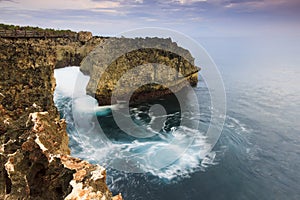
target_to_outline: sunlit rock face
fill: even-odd
[[[133,39],[125,38],[109,38],[97,46],[95,50],[90,53],[81,63],[81,71],[91,77],[87,87],[87,93],[95,97],[98,101],[99,105],[107,105],[114,103],[118,100],[124,100],[125,96],[131,92],[132,88],[138,87],[131,96],[131,103],[137,103],[158,98],[171,93],[176,92],[185,87],[187,83],[192,85],[196,85],[198,81],[198,74],[199,68],[194,65],[194,60],[189,51],[180,47],[170,39],[154,38],[137,38]],[[113,91],[115,95],[111,98]]]
[[[149,75],[147,81],[160,80],[162,85],[146,84],[138,89],[133,97],[137,102],[159,97],[168,94],[170,87],[174,91],[182,89],[185,85],[180,81],[184,78],[192,85],[197,84],[197,73],[199,69],[194,64],[193,59],[188,51],[179,47],[169,39],[148,38],[144,39],[133,39],[117,38],[111,39],[99,37],[94,37],[88,32],[73,33],[69,36],[53,35],[43,32],[44,36],[34,37],[13,35],[13,37],[4,37],[0,31],[0,149],[0,199],[100,199],[105,200],[113,199],[118,200],[122,199],[121,194],[113,197],[106,184],[106,171],[102,167],[71,157],[68,145],[69,139],[67,134],[65,121],[61,119],[53,101],[53,95],[55,88],[54,69],[72,65],[79,65],[84,58],[81,70],[91,76],[87,89],[88,94],[95,94],[100,105],[110,104],[111,91],[121,76],[127,71],[140,65],[149,64],[149,68],[156,67],[152,63],[165,65],[176,71],[176,76],[160,68],[153,70],[146,68],[137,72],[135,77],[123,81],[124,87],[118,92],[118,97],[129,92],[132,83],[143,83],[138,77],[143,74]],[[90,52],[94,50],[102,55],[91,70],[85,63],[90,58]],[[105,66],[109,67],[99,81],[97,76]],[[142,49],[136,47],[136,41],[143,45]],[[96,84],[96,93],[90,89]],[[110,62],[116,55],[120,55],[115,59]],[[151,48],[147,48],[147,44],[151,44]],[[126,53],[119,51],[121,47]],[[15,31],[13,34],[22,32]]]
[[[0,142],[0,199],[112,199],[112,195],[105,183],[106,175],[105,169],[97,165],[93,165],[81,160],[71,157],[68,145],[69,139],[66,130],[66,124],[64,120],[60,118],[53,101],[53,95],[55,87],[54,68],[65,59],[64,52],[70,52],[68,48],[73,49],[72,42],[76,42],[66,38],[0,38]],[[80,45],[84,45],[89,44],[94,45],[102,39],[97,38],[93,41],[86,41],[87,37],[82,36],[81,40],[76,47],[76,51],[82,47],[82,51],[88,53],[89,50]]]

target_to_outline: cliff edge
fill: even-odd
[[[193,86],[197,85],[198,81],[198,74],[199,68],[195,66],[193,58],[189,51],[179,46],[169,38],[155,38],[109,38],[100,43],[81,63],[80,70],[91,77],[86,89],[87,94],[95,97],[98,101],[99,105],[107,105],[114,104],[119,101],[128,101],[132,104],[138,104],[145,101],[154,100],[179,91],[189,84]]]
[[[105,182],[106,178],[106,172],[104,168],[70,156],[70,150],[68,146],[68,138],[65,121],[61,119],[53,101],[53,94],[55,87],[54,68],[77,64],[81,58],[77,54],[83,57],[97,44],[103,40],[97,37],[87,39],[83,37],[89,34],[81,34],[81,38],[73,38],[56,36],[52,37],[16,37],[16,32],[12,35],[0,36],[0,153],[0,199],[96,199],[121,199],[120,196],[113,198]]]
[[[69,140],[64,119],[60,119],[59,114],[53,102],[53,95],[55,88],[54,68],[81,65],[81,71],[91,76],[86,92],[96,97],[100,105],[111,104],[115,99],[111,100],[112,92],[122,76],[135,67],[147,65],[148,67],[142,68],[133,75],[121,82],[122,88],[117,95],[115,101],[127,94],[136,83],[142,86],[137,89],[132,97],[134,103],[160,97],[184,88],[186,84],[197,85],[199,68],[194,65],[194,60],[188,51],[180,47],[170,39],[148,38],[139,38],[135,39],[94,37],[90,32],[81,32],[46,30],[40,28],[7,26],[2,24],[0,28],[0,163],[0,199],[66,199],[70,200],[81,199],[122,200],[121,195],[113,197],[106,184],[106,172],[104,168],[70,156]],[[146,81],[138,78],[144,75],[147,77],[147,81],[156,81],[159,83],[142,85]],[[169,66],[169,69],[159,67],[159,65]]]

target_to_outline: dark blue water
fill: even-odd
[[[110,168],[106,161],[106,157],[121,146],[125,144],[124,152],[131,148],[141,147],[146,148],[142,144],[150,141],[139,141],[132,146],[132,140],[118,129],[111,116],[102,116],[97,118],[105,134],[116,146],[108,150],[109,152],[89,150],[94,144],[91,138],[90,144],[82,144],[77,132],[85,132],[75,128],[73,123],[72,106],[73,97],[66,93],[69,87],[63,88],[59,86],[56,92],[56,103],[63,117],[67,118],[72,154],[99,164],[106,166],[108,175],[108,184],[113,193],[121,192],[125,199],[137,200],[142,199],[168,200],[231,199],[300,199],[300,122],[300,50],[298,38],[288,39],[273,38],[269,39],[229,38],[198,38],[197,40],[208,50],[221,72],[225,85],[227,97],[227,115],[222,134],[213,150],[205,159],[196,156],[205,146],[205,140],[199,139],[191,145],[191,150],[183,155],[184,159],[173,163],[168,169],[157,172],[129,173]],[[201,116],[191,120],[200,120],[199,137],[207,128],[210,117],[210,96],[200,75],[200,81],[195,91],[200,101]],[[171,100],[166,99],[161,101],[167,101],[170,111],[163,133],[167,135],[177,128],[182,115]],[[131,116],[141,115],[141,122],[147,123],[147,109],[152,105],[150,104],[132,108]],[[149,143],[154,146],[163,142],[164,136],[156,138],[158,143]],[[58,73],[65,74],[69,72],[64,69]],[[57,79],[61,79],[59,75],[56,75]]]

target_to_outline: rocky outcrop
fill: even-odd
[[[118,101],[127,100],[127,95],[130,94],[130,103],[134,104],[158,98],[165,95],[176,92],[184,88],[187,84],[196,85],[198,81],[198,74],[199,68],[194,65],[194,59],[188,51],[180,47],[170,39],[152,38],[137,38],[133,39],[125,38],[110,38],[98,45],[96,49],[91,52],[83,61],[80,68],[82,72],[90,76],[90,80],[87,87],[87,93],[95,97],[98,101],[99,105],[107,105]],[[132,93],[133,87],[137,89]]]
[[[0,165],[0,199],[81,199],[122,200],[121,194],[113,197],[105,183],[106,175],[105,169],[98,165],[93,165],[87,162],[71,157],[68,145],[68,138],[65,121],[61,119],[53,101],[53,95],[55,87],[54,69],[71,65],[79,66],[82,60],[81,70],[91,76],[87,91],[90,95],[95,95],[101,105],[110,104],[112,92],[120,78],[130,70],[140,65],[149,67],[142,68],[133,76],[128,77],[122,83],[122,88],[117,95],[117,99],[128,93],[135,83],[142,86],[136,90],[133,96],[133,102],[138,102],[162,96],[181,89],[186,86],[186,79],[190,85],[195,85],[198,80],[198,69],[194,64],[194,60],[188,51],[181,48],[169,39],[148,38],[144,39],[106,38],[92,36],[90,32],[50,31],[38,29],[16,29],[10,27],[4,31],[0,31]],[[147,81],[156,81],[161,84],[142,84],[146,81],[138,78],[145,74]],[[163,70],[156,64],[166,65],[170,69]],[[177,72],[172,74],[172,70]]]
[[[81,41],[73,41],[67,38],[0,38],[0,154],[0,199],[104,199],[113,199],[111,193],[105,183],[106,176],[105,169],[99,166],[71,157],[68,145],[68,136],[66,132],[66,122],[60,118],[53,101],[53,93],[55,88],[54,69],[56,67],[75,64],[80,61],[78,54],[83,58],[94,46],[103,40],[99,38],[82,37]],[[117,195],[116,199],[121,197]]]
[[[51,29],[44,29],[28,27],[17,27],[0,24],[0,38],[1,42],[7,43],[11,42],[12,43],[20,41],[25,41],[25,48],[30,48],[31,45],[41,49],[47,46],[47,48],[52,48],[55,56],[55,68],[60,68],[68,66],[79,66],[83,58],[87,56],[97,45],[104,41],[105,37],[93,37],[91,32],[83,31],[77,33],[67,30],[56,31]]]

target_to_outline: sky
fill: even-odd
[[[95,0],[0,0],[0,23],[14,24],[19,25],[28,25],[59,29],[85,30],[92,31],[94,35],[105,35],[112,36],[132,29],[148,27],[157,27],[166,28],[179,31],[192,37],[203,36],[217,36],[221,37],[236,36],[258,36],[262,35],[273,36],[300,36],[300,0],[148,0],[104,0],[106,1]]]

